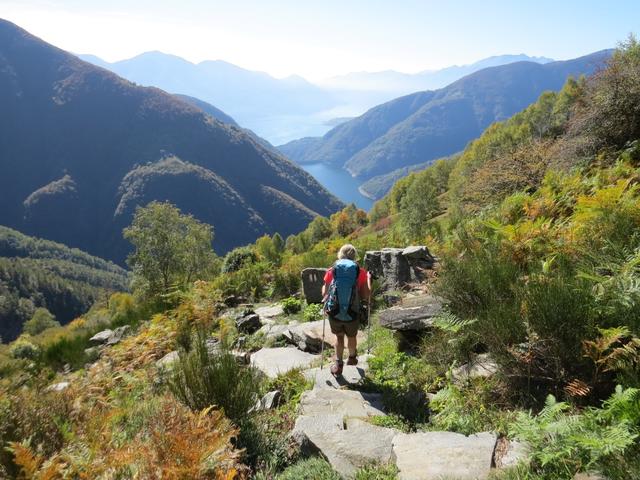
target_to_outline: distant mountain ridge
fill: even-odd
[[[135,208],[153,200],[170,201],[186,212],[215,227],[214,246],[219,253],[253,241],[261,234],[279,232],[285,236],[303,229],[316,214],[329,215],[343,205],[305,172],[273,149],[265,146],[254,136],[230,124],[220,122],[200,108],[158,89],[137,86],[103,69],[89,64],[36,38],[8,21],[0,21],[0,133],[0,223],[33,235],[61,242],[98,256],[122,263],[131,246],[122,239],[122,230],[130,221]]]
[[[361,116],[336,127],[320,138],[305,138],[278,147],[284,154],[301,163],[322,162],[346,168],[353,176],[366,180],[401,168],[424,163],[462,150],[468,142],[481,134],[491,123],[505,119],[529,105],[545,90],[559,90],[568,77],[592,73],[611,54],[611,50],[604,50],[577,59],[543,64],[531,62],[518,62],[484,69],[471,74],[439,90],[419,92],[396,99],[373,108]]]

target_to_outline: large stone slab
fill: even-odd
[[[326,272],[327,268],[306,268],[301,272],[303,293],[307,303],[321,303],[323,299],[322,291],[322,287],[324,283],[324,276]]]
[[[385,414],[381,396],[380,394],[364,393],[358,391],[317,388],[303,393],[301,397],[299,408],[302,415],[315,416],[321,415],[340,414],[345,418],[365,418],[373,416]]]
[[[392,443],[392,459],[399,468],[399,480],[438,480],[442,478],[454,478],[458,480],[483,480],[487,478],[490,472],[497,438],[494,434],[486,432],[468,436],[451,432],[425,432],[408,434],[401,433],[395,436]]]
[[[400,331],[420,331],[428,329],[432,327],[433,321],[442,311],[442,303],[434,297],[433,302],[429,305],[409,307],[399,306],[392,307],[381,312],[379,319],[380,326],[393,330]]]
[[[387,463],[391,460],[392,448],[392,441],[398,432],[392,429],[377,426],[361,421],[351,421],[346,430],[330,431],[319,431],[309,432],[307,436],[309,446],[320,454],[331,464],[333,468],[345,478],[349,478],[362,466],[374,463]]]
[[[344,429],[344,422],[343,415],[338,413],[333,414],[315,415],[302,415],[297,417],[294,427],[290,434],[294,442],[298,444],[305,453],[314,452],[309,447],[309,435],[319,432],[336,432]]]
[[[291,347],[284,348],[264,348],[251,355],[250,360],[251,364],[258,368],[268,376],[274,378],[280,374],[298,368],[304,369],[309,367],[315,361],[320,357]]]
[[[255,313],[259,316],[263,324],[268,323],[273,323],[275,318],[284,315],[283,307],[279,304],[275,304],[273,305],[260,307],[255,309]]]
[[[323,369],[317,368],[310,369],[303,372],[304,376],[309,380],[314,381],[314,388],[332,388],[337,389],[347,387],[355,387],[359,385],[364,381],[365,375],[365,370],[358,366],[350,366],[345,364],[342,375],[338,377],[331,374],[330,369],[330,365],[325,365]]]
[[[328,320],[317,320],[317,321],[301,323],[294,326],[289,325],[289,331],[292,338],[292,343],[302,350],[317,353],[321,352],[323,333],[323,322],[327,321],[324,325],[325,331],[324,340],[325,348],[331,348],[335,346],[336,338],[331,332],[330,325]],[[357,340],[360,350],[366,347],[366,332],[363,330],[359,330],[357,336]]]
[[[113,334],[113,330],[109,329],[107,329],[97,333],[90,338],[89,341],[92,345],[101,345],[106,343]]]

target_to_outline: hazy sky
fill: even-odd
[[[56,46],[78,53],[91,53],[110,61],[128,58],[148,50],[158,50],[194,61],[222,59],[246,68],[265,71],[279,77],[295,73],[313,80],[354,71],[376,71],[390,69],[411,72],[469,63],[488,56],[509,53],[524,53],[566,59],[613,46],[632,32],[640,32],[640,1],[636,0],[510,0],[459,1],[377,0],[229,0],[109,0],[0,0],[0,17],[10,20]]]

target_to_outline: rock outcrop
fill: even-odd
[[[308,304],[315,303],[321,303],[323,299],[322,292],[322,288],[324,281],[324,276],[326,272],[327,268],[306,268],[301,272],[303,294]]]
[[[384,248],[378,251],[367,251],[364,258],[364,267],[376,277],[380,279],[383,290],[391,290],[401,288],[411,283],[415,283],[423,281],[426,276],[426,270],[433,268],[435,263],[435,259],[425,246],[411,246],[404,249],[396,248]]]
[[[420,331],[425,330],[431,327],[434,319],[442,312],[443,302],[437,297],[429,295],[420,296],[420,301],[415,301],[413,305],[398,305],[387,309],[381,312],[379,319],[380,325],[386,328],[398,331]]]

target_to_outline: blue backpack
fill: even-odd
[[[359,267],[354,261],[347,259],[341,259],[336,262],[333,267],[333,279],[329,287],[327,298],[324,305],[324,311],[332,318],[343,321],[350,321],[357,320],[359,316],[360,306],[360,300],[357,286],[357,282],[360,271]]]

